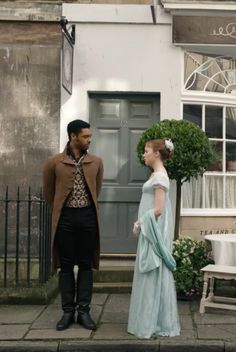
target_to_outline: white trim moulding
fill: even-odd
[[[211,10],[230,11],[236,11],[236,4],[228,3],[224,2],[223,0],[221,4],[217,3],[207,3],[205,4],[197,2],[197,3],[182,2],[168,3],[163,1],[163,5],[165,9],[172,10]]]
[[[80,23],[120,23],[141,24],[153,24],[153,20],[150,5],[137,5],[103,4],[78,4],[64,3],[62,6],[62,15],[66,17],[69,22]],[[172,19],[171,14],[165,13],[164,9],[160,6],[156,6],[156,24],[172,24]]]

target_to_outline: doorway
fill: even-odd
[[[147,168],[141,165],[137,157],[136,147],[140,137],[144,130],[160,120],[160,94],[136,93],[95,93],[89,92],[89,104],[90,114],[89,119],[93,133],[93,139],[91,148],[91,152],[101,157],[104,163],[104,178],[102,191],[99,200],[101,244],[101,252],[112,254],[130,254],[136,252],[137,238],[132,234],[133,222],[137,220],[138,207],[142,190],[142,186],[147,178],[148,174]]]

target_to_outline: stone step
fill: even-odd
[[[134,257],[132,258],[114,258],[103,258],[100,263],[100,267],[99,271],[94,271],[94,292],[101,293],[130,293],[131,291],[133,278],[134,268]]]
[[[101,283],[109,283],[128,282],[126,283],[132,282],[133,278],[133,271],[134,271],[133,267],[127,266],[129,267],[123,267],[125,266],[119,267],[115,266],[111,267],[106,267],[102,266],[99,270],[100,271],[94,271],[94,282]]]

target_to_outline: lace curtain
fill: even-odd
[[[205,175],[205,181],[204,198],[205,204],[203,204],[203,180],[201,176],[197,179],[194,178],[189,182],[184,183],[182,187],[182,207],[185,208],[224,208],[223,177],[219,176],[215,176]],[[226,176],[225,183],[225,208],[236,208],[236,176]]]

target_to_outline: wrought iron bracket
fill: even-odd
[[[60,20],[60,24],[62,28],[62,29],[70,41],[74,46],[75,42],[75,24],[69,25],[68,29],[67,27],[68,23],[69,23],[66,17],[64,16],[62,16]]]
[[[157,24],[157,0],[151,0],[150,9],[151,9],[152,21],[153,19],[153,24]]]

